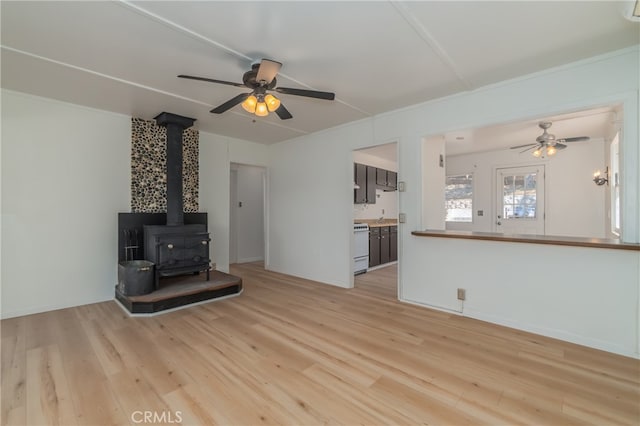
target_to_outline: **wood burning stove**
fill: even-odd
[[[167,113],[163,113],[156,117],[157,124],[167,127],[167,213],[151,213],[135,212],[118,214],[118,260],[128,266],[119,275],[123,280],[140,278],[142,273],[148,276],[152,269],[154,283],[147,285],[136,282],[134,288],[144,288],[143,292],[127,292],[120,283],[116,286],[115,296],[124,309],[133,314],[151,314],[213,299],[238,295],[242,290],[242,279],[216,270],[210,271],[210,238],[207,228],[208,218],[206,213],[184,213],[182,187],[182,132],[196,120]],[[201,281],[199,274],[206,271],[206,282]],[[155,283],[155,291],[145,292]],[[137,261],[148,261],[141,267]],[[160,283],[162,276],[166,278]]]
[[[206,225],[200,224],[185,225],[183,207],[183,151],[182,136],[184,129],[192,126],[195,119],[164,112],[155,117],[157,124],[166,127],[167,133],[166,164],[167,180],[167,226],[155,225],[144,225],[144,236],[145,259],[155,264],[155,286],[158,290],[160,277],[171,276],[207,271],[206,280],[210,279],[209,271],[210,267],[209,249],[210,239]]]
[[[209,278],[209,270],[210,266],[209,251],[210,238],[205,225],[199,224],[188,225],[168,226],[144,225],[145,245],[145,259],[155,264],[155,288],[159,288],[159,278],[166,276],[171,276],[206,271],[207,282]]]

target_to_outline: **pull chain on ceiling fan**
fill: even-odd
[[[534,149],[532,155],[536,157],[544,158],[544,156],[552,156],[556,154],[558,150],[562,150],[568,147],[565,143],[584,141],[588,141],[591,137],[585,136],[574,137],[568,138],[556,139],[556,136],[547,132],[548,129],[552,126],[552,122],[538,122],[538,126],[543,130],[543,134],[537,137],[535,143],[520,145],[511,147],[510,149],[515,149],[527,147],[527,148],[520,152],[523,153]]]
[[[243,83],[238,83],[187,75],[178,75],[179,78],[191,79],[239,87],[247,87],[253,91],[240,94],[211,110],[210,113],[221,114],[239,104],[247,111],[258,116],[266,116],[271,112],[275,112],[281,120],[285,120],[293,117],[277,97],[267,92],[274,91],[283,94],[300,96],[328,100],[335,100],[335,93],[303,89],[276,87],[277,82],[276,77],[283,64],[269,59],[262,59],[260,63],[253,64],[252,69],[243,74]]]

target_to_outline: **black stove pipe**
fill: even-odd
[[[174,114],[164,112],[155,117],[156,123],[167,128],[166,155],[167,191],[167,226],[184,225],[183,190],[183,131],[193,125],[195,119],[190,118]]]

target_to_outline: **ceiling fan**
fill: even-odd
[[[179,75],[177,77],[248,88],[252,91],[240,94],[211,110],[211,113],[220,114],[241,103],[245,110],[258,116],[266,116],[270,112],[275,112],[281,120],[285,120],[293,117],[276,96],[266,92],[273,91],[284,94],[329,100],[335,100],[335,93],[283,87],[276,87],[276,76],[282,66],[280,62],[267,59],[262,59],[260,63],[253,64],[251,69],[243,74],[243,83],[238,83],[186,75]]]
[[[587,136],[581,136],[568,138],[556,139],[556,136],[547,132],[548,129],[552,126],[552,122],[545,121],[537,124],[543,131],[542,135],[538,136],[535,143],[520,145],[511,147],[510,149],[515,149],[528,147],[520,153],[523,153],[530,150],[535,149],[532,153],[533,156],[538,157],[544,157],[545,152],[547,156],[552,156],[559,150],[565,149],[567,147],[566,143],[571,142],[587,141],[591,138]]]

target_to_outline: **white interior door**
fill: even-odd
[[[545,177],[544,165],[524,167],[500,168],[496,169],[497,202],[495,228],[496,232],[508,234],[530,234],[545,235],[544,185]]]

